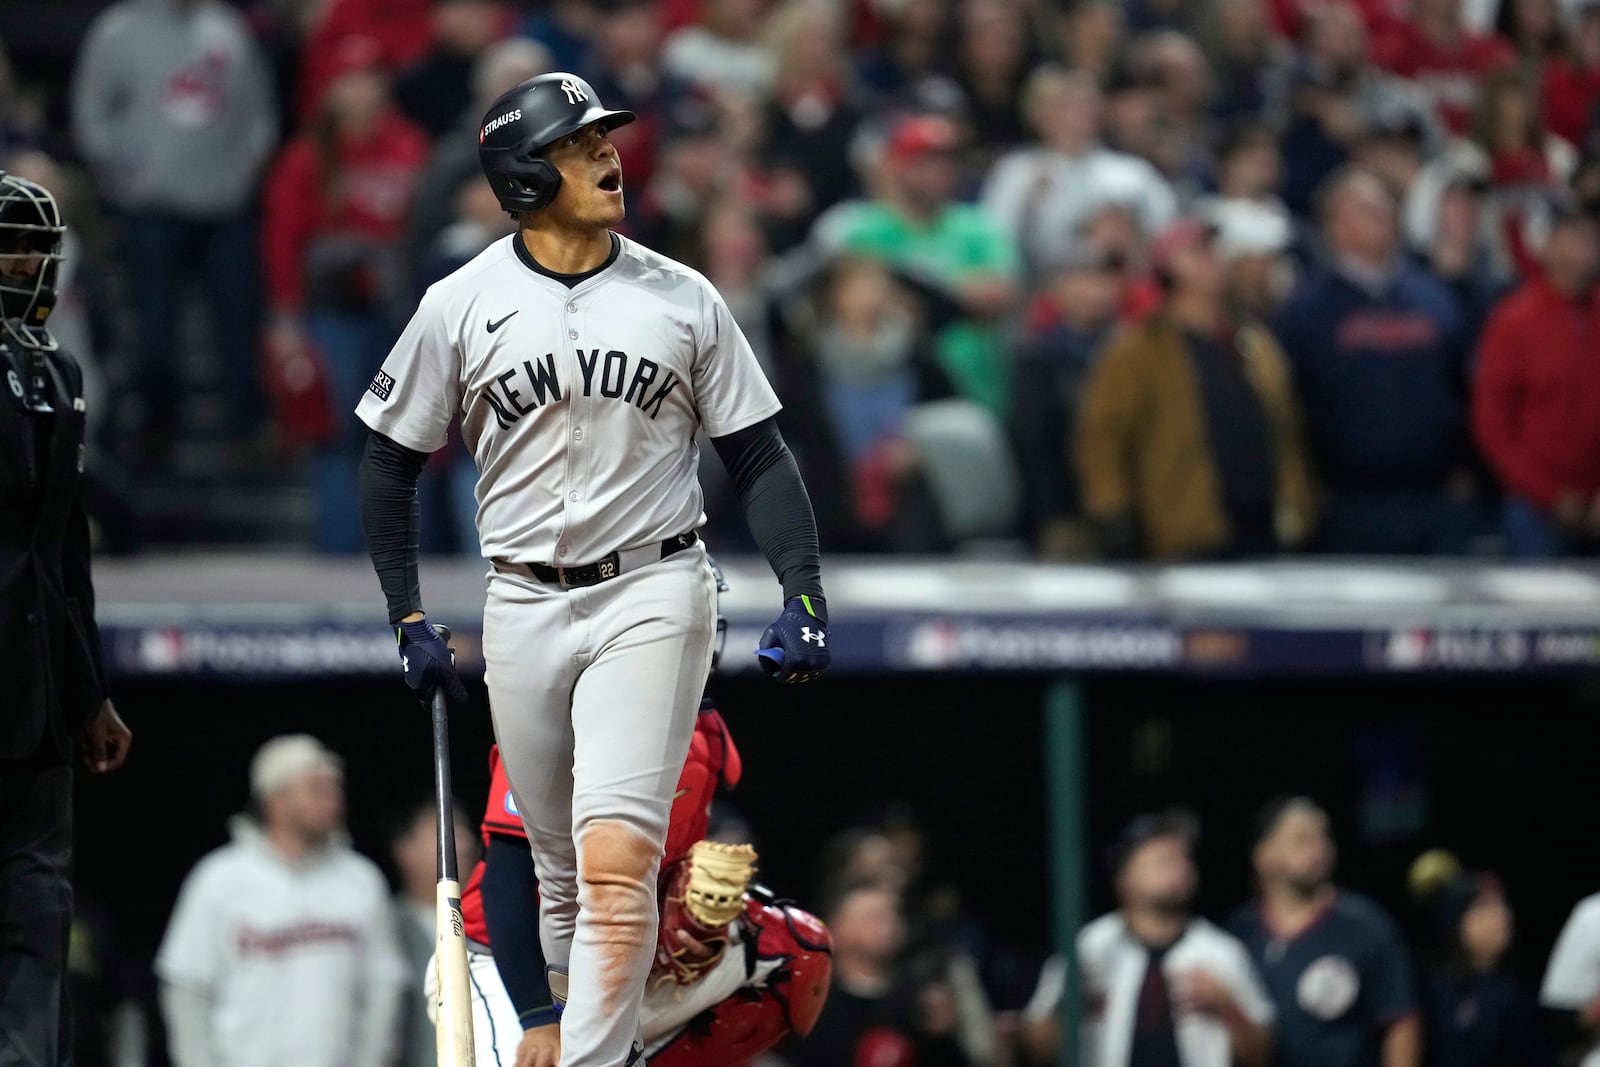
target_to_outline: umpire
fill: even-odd
[[[122,765],[132,737],[108,699],[90,573],[88,524],[83,501],[84,412],[81,371],[44,327],[52,309],[65,229],[54,197],[37,183],[0,172],[0,367],[6,386],[0,390],[0,647],[8,651],[0,660],[0,1063],[38,1067],[71,1063],[64,986],[72,903],[70,882],[72,767],[81,758],[97,774]]]

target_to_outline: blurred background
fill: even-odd
[[[1592,766],[1600,735],[1600,302],[1600,5],[1583,0],[553,0],[3,0],[0,4],[0,165],[54,189],[69,221],[68,276],[51,328],[86,368],[100,612],[119,707],[138,737],[126,770],[79,786],[79,1064],[166,1062],[149,967],[183,876],[246,803],[248,758],[271,735],[307,729],[344,755],[352,837],[396,881],[394,823],[430,785],[427,726],[400,688],[352,501],[361,436],[349,412],[425,288],[511,230],[477,171],[475,132],[486,103],[527,76],[571,69],[641,120],[615,132],[627,182],[628,234],[703,271],[725,296],[786,406],[779,419],[814,496],[838,649],[830,678],[800,694],[763,683],[747,656],[777,594],[718,464],[704,465],[709,545],[730,571],[730,652],[716,690],[748,769],[717,824],[759,847],[764,880],[819,912],[842,870],[889,885],[903,925],[888,966],[913,1007],[895,1019],[930,1050],[918,1063],[1070,1063],[1071,1044],[1038,1029],[1063,1001],[1046,964],[1087,920],[1119,903],[1101,856],[1135,815],[1181,804],[1199,818],[1197,911],[1221,919],[1252,895],[1253,815],[1274,795],[1307,793],[1329,812],[1341,883],[1374,898],[1397,923],[1421,982],[1438,950],[1434,899],[1407,886],[1413,860],[1435,846],[1498,876],[1518,923],[1503,969],[1531,997],[1568,913],[1600,884]],[[424,585],[473,672],[482,597],[469,458],[453,440],[424,473]],[[488,709],[480,682],[455,727],[458,792],[475,821],[487,790]]]

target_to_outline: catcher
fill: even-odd
[[[725,845],[705,840],[711,801],[718,786],[733,789],[742,774],[741,760],[724,721],[707,696],[703,702],[673,804],[658,889],[660,919],[656,957],[642,1005],[641,1022],[649,1067],[740,1067],[791,1033],[807,1035],[824,1005],[831,971],[831,942],[820,920],[752,884],[757,853],[749,845]],[[559,1014],[565,1000],[565,974],[547,966],[540,946],[535,871],[524,829],[496,750],[490,750],[491,786],[483,825],[484,857],[472,872],[461,896],[468,941],[476,1057],[479,1067],[557,1067],[560,1056]],[[425,981],[427,1004],[433,1006],[434,966],[430,959]],[[718,653],[726,625],[718,618]],[[727,586],[718,568],[718,591]]]

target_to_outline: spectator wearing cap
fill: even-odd
[[[252,201],[278,135],[273,82],[265,61],[239,11],[220,0],[123,0],[106,8],[90,26],[74,74],[71,107],[75,145],[94,172],[100,192],[120,211],[121,254],[138,296],[129,305],[135,372],[144,413],[144,458],[154,467],[164,463],[187,392],[177,371],[185,279],[201,282],[209,328],[208,362],[222,383],[234,437],[246,440],[262,418],[258,365],[251,344],[260,322],[258,252]]]
[[[1082,555],[1087,548],[1081,523],[1082,503],[1073,457],[1076,426],[1084,383],[1099,354],[1117,326],[1122,283],[1117,255],[1090,241],[1076,241],[1047,262],[1041,287],[1030,305],[1016,369],[1014,411],[1017,448],[1027,461],[1020,466],[1028,496],[1029,527],[1036,549],[1047,559]]]
[[[393,98],[400,111],[432,140],[451,131],[470,110],[475,121],[483,112],[474,105],[473,83],[478,60],[493,43],[505,36],[511,27],[512,12],[502,0],[432,0],[432,46],[423,57],[396,76]]]
[[[250,765],[251,814],[232,821],[233,842],[205,855],[186,877],[155,961],[168,1037],[168,1054],[175,1067],[236,1067],[260,1064],[294,1064],[298,1067],[377,1067],[391,1063],[396,1049],[399,1002],[406,980],[390,917],[387,884],[375,864],[352,851],[342,835],[344,808],[341,759],[313,737],[301,734],[276,737],[259,748]]]
[[[1227,928],[1245,944],[1276,1008],[1276,1062],[1291,1067],[1420,1067],[1420,1027],[1411,979],[1409,958],[1392,920],[1374,901],[1333,885],[1335,850],[1326,813],[1310,799],[1298,797],[1270,802],[1258,817],[1253,859],[1259,897],[1235,913]]]
[[[1517,558],[1544,558],[1600,547],[1600,368],[1594,365],[1600,338],[1600,301],[1596,297],[1596,279],[1600,269],[1600,237],[1592,216],[1569,212],[1559,217],[1543,248],[1541,274],[1529,280],[1493,312],[1486,327],[1473,388],[1472,417],[1478,444],[1506,491],[1504,517],[1507,548]]]
[[[1392,195],[1372,173],[1351,167],[1331,178],[1319,201],[1327,256],[1311,269],[1277,317],[1275,332],[1293,364],[1314,464],[1326,492],[1321,547],[1333,553],[1423,555],[1465,551],[1474,529],[1466,478],[1470,454],[1466,423],[1467,345],[1465,323],[1453,297],[1437,278],[1401,255]]]
[[[1508,965],[1515,919],[1499,877],[1489,872],[1465,871],[1452,854],[1435,849],[1418,858],[1409,872],[1409,888],[1426,915],[1430,947],[1422,982],[1425,1063],[1430,1067],[1553,1067],[1555,1060],[1536,1000]]]
[[[1043,264],[1098,207],[1108,202],[1124,203],[1134,210],[1143,233],[1153,234],[1172,221],[1176,208],[1175,194],[1166,180],[1147,161],[1101,144],[1102,99],[1100,89],[1089,75],[1046,64],[1030,75],[1023,92],[1022,108],[1039,143],[1010,152],[998,159],[983,188],[980,204],[1021,250],[1030,271],[1036,274]]]
[[[1293,246],[1292,224],[1286,215],[1258,202],[1228,200],[1213,203],[1210,216],[1218,232],[1216,250],[1225,272],[1235,311],[1263,322],[1270,321],[1288,298],[1294,285],[1295,267],[1290,254]]]
[[[1464,24],[1461,0],[1413,0],[1409,19],[1384,19],[1373,42],[1373,60],[1379,67],[1420,86],[1441,121],[1451,130],[1459,133],[1467,129],[1478,98],[1480,83],[1489,74],[1514,66],[1517,56],[1508,41],[1493,33],[1477,33]]]
[[[317,505],[313,536],[318,550],[335,554],[360,551],[363,542],[358,517],[351,507],[363,438],[359,423],[347,417],[398,333],[393,316],[394,303],[406,295],[407,278],[398,253],[414,186],[430,151],[426,136],[393,108],[377,42],[352,37],[341,44],[339,72],[330,81],[313,121],[287,144],[269,173],[264,196],[263,243],[271,316],[265,333],[269,374],[286,438],[316,446],[313,478]]]
[[[953,123],[941,116],[919,115],[900,120],[885,145],[882,190],[879,199],[841,203],[818,220],[812,239],[824,254],[848,253],[884,261],[903,281],[915,286],[940,327],[935,338],[936,355],[957,392],[1003,420],[1009,416],[1010,366],[1002,320],[1016,305],[1017,254],[1011,236],[975,206],[957,202],[959,133]]]
[[[1081,992],[1087,1007],[1082,1067],[1268,1067],[1274,1009],[1242,943],[1191,911],[1199,879],[1192,856],[1198,837],[1197,823],[1186,811],[1170,811],[1136,817],[1108,852],[1107,863],[1119,908],[1087,924],[1077,936],[1077,964],[1082,975]],[[1059,1013],[1036,1001],[1027,1008],[1029,1020],[1054,1019]]]
[[[1147,556],[1159,559],[1256,557],[1300,543],[1310,532],[1314,507],[1287,363],[1273,338],[1260,323],[1231,316],[1225,274],[1213,248],[1214,229],[1198,220],[1184,219],[1168,228],[1152,246],[1151,259],[1161,290],[1157,310],[1113,340],[1089,377],[1077,433],[1077,458],[1086,516],[1096,526],[1103,551],[1113,557]]]

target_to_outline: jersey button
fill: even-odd
[[[576,330],[569,330],[569,337],[572,339],[577,339],[579,335]]]
[[[575,303],[569,303],[567,306],[567,310],[570,312],[575,312],[579,309]]]
[[[583,436],[583,432],[582,428],[576,428],[574,432],[574,440],[582,440]]]
[[[573,502],[577,502],[580,498],[580,494],[576,491],[569,492],[569,500]]]
[[[558,547],[557,553],[559,557],[565,558],[568,554],[568,549],[565,545]]]

